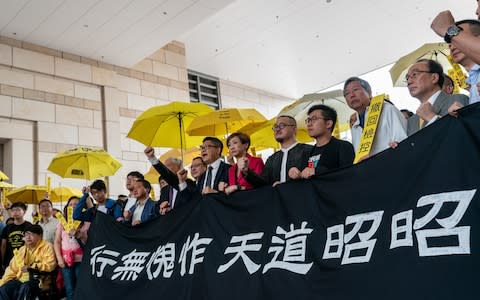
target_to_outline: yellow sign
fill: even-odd
[[[337,118],[334,129],[332,134],[335,138],[339,139],[340,137],[340,133],[339,122],[338,118]]]
[[[59,212],[57,212],[55,216],[60,222],[63,226],[65,231],[68,233],[73,230],[75,231],[79,226],[81,222],[73,219],[73,207],[68,206],[70,207],[67,207],[67,213],[68,221],[65,219],[63,215]]]
[[[368,109],[368,117],[365,122],[360,142],[355,158],[354,163],[356,163],[362,158],[366,156],[370,153],[373,143],[375,135],[380,118],[384,100],[386,95],[382,94],[375,97],[371,100],[370,105]]]
[[[452,66],[452,68],[447,71],[449,76],[453,79],[454,83],[454,93],[458,93],[459,92],[459,88],[465,89],[467,88],[466,79],[465,75],[459,64],[455,63],[451,55],[447,56],[447,57],[449,61]]]

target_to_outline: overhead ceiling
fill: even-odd
[[[476,0],[408,0],[398,1],[364,0],[360,1],[342,0],[122,0],[0,0],[0,34],[9,37],[127,67],[131,67],[172,40],[178,40],[186,44],[187,68],[225,79],[295,98],[307,93],[318,91],[340,82],[350,76],[363,74],[393,62],[398,58],[425,43],[440,40],[430,29],[431,20],[439,11],[451,9],[458,19],[475,17]]]

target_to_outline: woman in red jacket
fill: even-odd
[[[243,164],[247,164],[249,169],[260,175],[264,167],[264,161],[260,158],[251,156],[247,152],[250,145],[250,136],[240,132],[236,132],[227,137],[227,145],[231,156],[235,157],[236,163],[231,166],[229,170],[228,177],[229,180],[228,185],[224,183],[224,192],[228,194],[238,190],[244,190],[251,189],[254,187],[245,180],[241,171]]]

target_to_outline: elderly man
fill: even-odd
[[[0,299],[32,299],[39,290],[39,282],[36,280],[30,280],[29,269],[32,269],[43,272],[50,272],[54,270],[56,266],[55,254],[52,245],[48,242],[42,239],[43,229],[38,225],[30,225],[25,228],[24,239],[26,244],[20,248],[13,257],[0,282]],[[40,285],[43,288],[49,288],[45,278],[45,281],[41,280]]]
[[[372,91],[369,83],[361,78],[355,77],[348,78],[344,85],[343,93],[349,107],[356,111],[356,120],[351,128],[352,138],[352,142],[356,152],[359,146],[366,120],[368,119],[368,109],[372,96]],[[406,121],[401,112],[391,103],[386,99],[383,104],[374,139],[372,147],[370,151],[371,156],[388,148],[392,142],[399,142],[407,137],[406,126]]]
[[[442,66],[433,60],[422,59],[413,64],[409,69],[406,76],[407,86],[411,96],[416,98],[420,101],[420,105],[415,115],[408,119],[408,124],[407,131],[408,135],[412,135],[419,130],[429,125],[442,116],[446,115],[450,106],[456,101],[463,105],[468,104],[468,96],[457,94],[449,95],[441,91],[444,79]]]
[[[296,121],[292,116],[282,115],[277,117],[275,124],[272,128],[276,141],[281,144],[281,149],[270,156],[266,161],[265,166],[260,175],[257,174],[248,168],[248,165],[239,166],[243,173],[245,179],[255,187],[267,185],[276,185],[292,179],[288,174],[289,170],[294,167],[301,171],[307,166],[307,162],[310,152],[313,147],[309,145],[298,143],[296,137],[297,126]]]

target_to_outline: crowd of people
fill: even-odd
[[[278,116],[272,128],[275,139],[281,147],[265,161],[249,154],[250,136],[241,132],[236,132],[228,136],[226,144],[230,155],[226,162],[222,156],[224,144],[216,137],[205,137],[200,148],[201,155],[191,161],[190,178],[180,159],[170,157],[163,163],[157,159],[153,148],[147,147],[144,151],[147,158],[160,175],[161,194],[158,200],[150,198],[151,185],[138,170],[130,172],[125,180],[129,195],[120,195],[117,200],[108,198],[107,188],[103,180],[96,180],[88,187],[83,187],[83,197],[70,197],[63,211],[54,215],[52,202],[47,198],[39,202],[39,219],[33,224],[25,220],[26,204],[19,202],[13,203],[8,210],[9,217],[2,230],[1,255],[3,276],[0,280],[0,299],[29,299],[52,286],[64,291],[66,299],[72,299],[78,277],[89,227],[97,212],[101,212],[128,226],[136,226],[167,214],[191,201],[201,200],[203,195],[211,193],[222,193],[229,194],[266,186],[274,186],[293,180],[304,180],[329,171],[352,165],[359,149],[366,125],[370,122],[369,111],[373,90],[368,82],[358,77],[350,77],[345,82],[343,90],[347,105],[355,111],[350,120],[352,143],[334,137],[333,132],[337,119],[337,112],[332,108],[322,104],[310,106],[305,123],[310,137],[315,140],[314,145],[300,143],[296,141],[297,124],[295,118],[286,114]],[[433,60],[421,59],[409,67],[405,80],[411,96],[419,100],[420,106],[415,113],[399,109],[388,100],[384,100],[376,126],[373,142],[365,159],[389,148],[395,148],[402,140],[433,123],[449,113],[457,117],[459,108],[479,101],[480,24],[478,20],[455,21],[450,11],[440,13],[432,22],[431,28],[449,43],[453,60],[468,71],[467,81],[470,97],[453,93],[454,81],[444,73],[442,66]],[[50,282],[61,277],[61,281]]]

